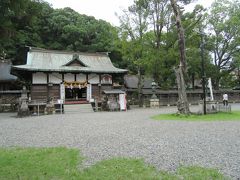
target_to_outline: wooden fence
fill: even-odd
[[[160,103],[160,106],[172,105],[176,105],[178,100],[178,94],[177,90],[171,90],[167,91],[161,90],[157,90],[156,93]],[[229,98],[229,102],[231,103],[235,103],[240,102],[240,90],[214,90],[213,92],[214,96],[214,100],[220,103],[222,103],[222,95],[225,93],[227,93]],[[202,90],[190,90],[192,91],[187,91],[187,95],[189,103],[192,104],[198,104],[201,99],[202,101]],[[137,105],[138,103],[137,93],[136,90],[130,89],[132,90],[126,90],[127,94],[127,98],[130,105]],[[143,90],[143,99],[144,103],[149,103],[149,101],[152,95],[152,91],[151,89]],[[207,92],[207,99],[210,95],[209,92],[208,94]]]

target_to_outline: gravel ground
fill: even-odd
[[[133,157],[142,158],[148,163],[155,166],[157,169],[173,171],[181,165],[197,165],[205,167],[217,168],[226,175],[234,179],[240,178],[240,121],[198,122],[170,121],[159,121],[151,120],[150,117],[160,113],[175,112],[176,108],[172,107],[166,107],[158,109],[136,109],[125,112],[117,112],[75,113],[60,115],[52,115],[36,117],[19,118],[15,118],[16,114],[0,113],[0,146],[5,147],[13,146],[36,147],[45,147],[64,146],[74,148],[79,148],[83,156],[85,156],[84,166],[89,166],[100,160],[116,157]],[[240,108],[240,106],[237,106],[232,109]]]

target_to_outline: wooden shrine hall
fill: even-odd
[[[123,77],[127,72],[127,70],[114,67],[107,53],[93,53],[73,52],[49,50],[31,47],[27,55],[27,63],[23,65],[12,66],[12,71],[13,73],[23,77],[27,80],[31,82],[30,93],[31,100],[47,100],[51,99],[55,100],[62,99],[66,101],[64,102],[75,103],[88,102],[94,99],[101,99],[101,95],[104,90],[111,90],[113,87],[115,77]]]

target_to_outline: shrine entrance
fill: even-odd
[[[65,90],[65,101],[76,103],[79,102],[79,103],[87,101],[87,83],[85,82],[79,82],[73,81],[75,82],[64,82]]]
[[[86,95],[87,89],[88,88],[80,88],[82,89],[76,88],[65,88],[65,99],[68,100],[83,100],[85,101],[87,97]]]

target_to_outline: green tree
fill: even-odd
[[[117,35],[118,34],[114,33],[114,28],[108,23],[102,20],[97,20],[93,17],[90,17],[85,15],[81,15],[70,8],[66,8],[62,9],[58,9],[53,11],[50,15],[47,20],[47,25],[46,29],[48,34],[44,34],[44,37],[48,37],[48,39],[45,38],[48,43],[50,49],[58,49],[62,50],[64,49],[76,51],[88,51],[92,52],[99,51],[111,51],[113,46],[113,39],[117,39]]]
[[[124,11],[124,15],[123,15],[119,17],[121,25],[120,24],[121,31],[122,45],[122,49],[124,56],[124,58],[132,62],[130,63],[134,65],[135,65],[138,76],[138,96],[139,106],[141,107],[143,104],[143,96],[142,92],[143,82],[143,77],[144,63],[146,56],[144,49],[144,36],[148,29],[148,22],[147,20],[149,11],[148,13],[147,9],[148,3],[144,0],[135,0],[133,5],[129,7],[127,11]]]
[[[182,17],[182,22],[185,30],[186,44],[186,58],[187,62],[188,74],[186,81],[191,83],[192,88],[194,89],[195,85],[195,79],[200,79],[202,75],[201,62],[201,53],[200,49],[201,43],[201,39],[200,30],[204,28],[205,24],[206,14],[206,9],[205,9],[200,5],[196,5],[193,11],[185,13]],[[208,57],[207,49],[205,49],[204,58],[205,64],[209,64],[210,62],[209,55]]]
[[[149,37],[149,46],[151,43],[152,47],[152,51],[149,56],[149,60],[148,67],[149,65],[152,69],[152,73],[151,73],[155,81],[162,85],[167,81],[162,81],[162,80],[166,73],[166,70],[164,66],[166,63],[166,55],[164,47],[164,34],[167,32],[164,32],[164,28],[168,27],[170,22],[169,20],[171,16],[171,12],[170,5],[168,0],[152,0],[148,1],[149,5],[148,6],[148,16],[150,27],[154,29],[149,33],[152,33],[151,38],[152,36],[151,40]]]
[[[39,34],[35,32],[35,26],[37,22],[38,18],[40,14],[42,5],[47,3],[42,2],[26,0],[22,0],[16,1],[7,0],[0,2],[1,13],[0,24],[0,36],[1,34],[0,43],[0,50],[6,51],[8,56],[15,57],[17,51],[20,46],[28,44],[28,45],[32,45],[39,42],[40,40]]]
[[[211,33],[210,40],[212,44],[212,52],[214,56],[213,60],[213,64],[215,65],[217,75],[213,82],[216,89],[220,88],[219,87],[221,78],[226,75],[226,72],[230,72],[234,69],[231,69],[233,61],[233,57],[240,52],[239,44],[240,42],[240,2],[236,0],[231,1],[227,0],[221,1],[216,1],[212,4],[210,13],[208,17],[209,30]]]
[[[115,51],[116,47],[115,45],[118,38],[116,28],[111,26],[110,24],[102,20],[97,20],[93,17],[82,15],[69,8],[59,9],[54,9],[47,3],[41,0],[20,0],[18,1],[6,0],[0,2],[0,16],[1,14],[0,23],[0,52],[5,51],[9,57],[14,59],[14,64],[24,64],[25,62],[26,46],[32,46],[50,49],[80,51],[88,51],[92,52],[99,51]]]

